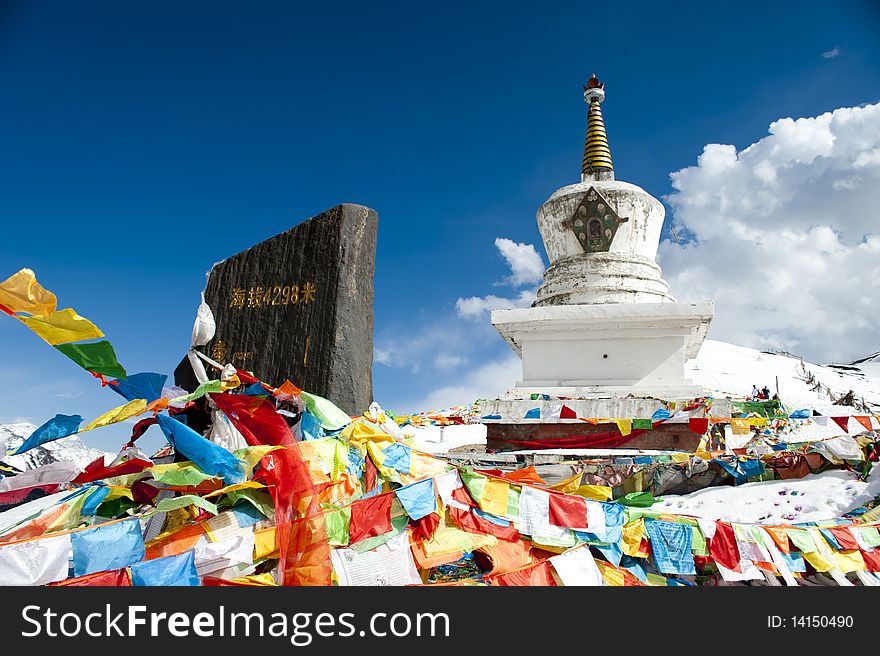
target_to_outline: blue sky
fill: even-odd
[[[185,351],[205,273],[213,263],[342,201],[366,204],[379,212],[375,315],[377,347],[418,337],[419,364],[374,367],[375,398],[391,409],[404,410],[465,373],[506,355],[506,346],[486,323],[445,342],[442,335],[460,297],[498,293],[509,270],[493,244],[498,237],[541,246],[533,214],[554,189],[578,180],[586,113],[580,87],[594,70],[605,82],[608,96],[603,108],[618,179],[635,182],[659,198],[672,192],[669,173],[694,164],[705,143],[747,146],[764,136],[771,121],[877,101],[880,66],[880,12],[868,2],[828,2],[596,3],[419,3],[169,2],[36,2],[0,4],[0,143],[0,279],[28,265],[64,307],[72,307],[102,327],[128,370],[171,372]],[[14,320],[0,321],[0,348],[7,393],[0,401],[0,423],[21,419],[40,423],[57,412],[93,417],[117,403],[117,398]],[[127,430],[116,426],[84,436],[86,443],[113,451]],[[455,365],[430,366],[434,339],[461,353]]]

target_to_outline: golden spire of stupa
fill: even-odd
[[[595,180],[606,179],[613,179],[613,167],[603,119],[601,113],[600,104],[604,99],[604,84],[602,84],[594,73],[584,88],[584,99],[588,106],[588,122],[582,169],[582,176],[584,180],[588,178]]]

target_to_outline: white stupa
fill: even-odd
[[[522,360],[522,378],[509,394],[514,396],[536,392],[569,397],[643,396],[674,400],[701,397],[704,390],[685,377],[685,362],[698,354],[715,311],[713,302],[679,303],[672,295],[655,261],[665,214],[664,205],[638,186],[615,179],[600,106],[605,96],[603,85],[594,75],[584,89],[584,99],[589,109],[581,182],[557,189],[537,211],[537,222],[550,263],[532,308],[492,311],[491,322]]]

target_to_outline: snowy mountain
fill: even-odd
[[[21,470],[33,469],[52,462],[61,461],[69,461],[82,468],[105,453],[96,449],[85,446],[77,436],[73,435],[32,449],[21,455],[11,456],[0,455],[0,460]],[[7,451],[18,447],[38,426],[28,423],[14,423],[16,424],[0,425],[0,446],[4,443]]]

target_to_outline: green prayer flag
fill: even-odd
[[[633,430],[653,430],[653,421],[650,419],[632,419],[632,426]]]
[[[160,512],[165,512],[193,505],[203,509],[212,514],[217,515],[219,511],[216,505],[199,496],[193,495],[185,495],[174,498],[166,499],[159,502],[155,509]]]
[[[171,399],[172,402],[179,403],[186,403],[202,397],[209,393],[218,393],[223,391],[222,388],[223,382],[220,380],[210,380],[201,384],[190,394]]]
[[[318,419],[322,428],[330,430],[337,430],[351,423],[351,417],[335,405],[330,401],[322,397],[302,391],[298,397],[305,402],[308,412]]]
[[[697,556],[708,556],[710,555],[705,537],[697,524],[691,526],[692,532],[692,553]]]
[[[615,501],[624,505],[633,507],[644,508],[650,507],[657,501],[650,492],[645,491],[641,492],[632,492],[616,500]]]
[[[465,487],[473,499],[479,503],[483,496],[483,492],[487,481],[487,477],[466,469],[462,469],[458,472]]]
[[[269,493],[261,489],[246,488],[242,489],[234,490],[225,493],[226,499],[217,504],[225,507],[234,506],[243,501],[248,502],[267,518],[274,518],[274,504]]]
[[[176,486],[195,486],[206,480],[212,479],[214,477],[205,473],[200,469],[188,462],[184,463],[171,463],[164,465],[156,465],[150,470],[154,479],[159,482],[169,485]]]
[[[788,528],[784,530],[792,543],[803,553],[811,553],[817,551],[817,547],[812,537],[806,529],[798,529]]]
[[[120,379],[127,379],[127,374],[124,368],[118,363],[114,349],[109,341],[104,340],[93,343],[74,343],[60,344],[53,346],[83,368],[88,371]]]
[[[347,507],[328,512],[324,515],[329,544],[333,546],[347,546],[349,543],[349,530],[351,510],[349,505]]]
[[[519,503],[521,492],[521,488],[511,485],[508,489],[508,501],[506,517],[509,519],[518,519],[520,514]]]
[[[866,544],[872,547],[880,547],[880,532],[878,532],[877,528],[868,526],[869,527],[859,527],[858,529],[861,533]]]

